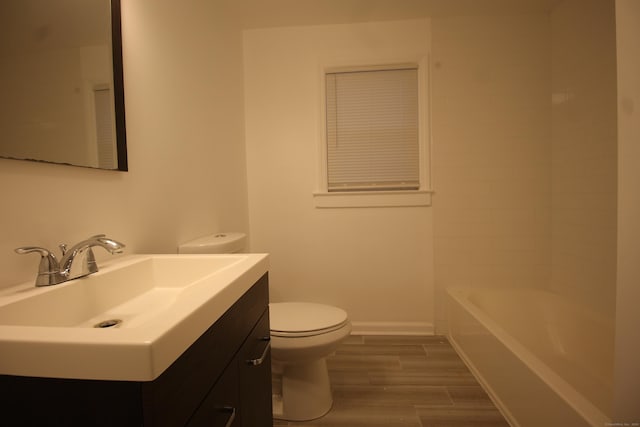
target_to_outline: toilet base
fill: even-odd
[[[282,370],[282,396],[274,396],[274,418],[291,421],[304,421],[316,419],[322,417],[330,410],[333,403],[325,357],[309,362],[284,365],[273,371]]]

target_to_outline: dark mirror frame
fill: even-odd
[[[118,162],[117,171],[128,171],[128,162],[126,138],[125,112],[124,89],[123,65],[122,42],[121,19],[121,4],[120,0],[111,0],[112,51],[113,71],[114,96],[116,131],[117,158]]]

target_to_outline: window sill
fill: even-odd
[[[431,198],[433,191],[429,190],[420,190],[416,191],[396,191],[330,192],[319,192],[313,193],[314,203],[316,208],[354,208],[377,207],[408,207],[431,206]]]

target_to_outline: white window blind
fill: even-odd
[[[327,158],[327,179],[328,191],[414,190],[419,188],[418,91],[418,73],[416,68],[412,68],[340,72],[331,72],[326,74]]]

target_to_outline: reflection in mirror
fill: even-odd
[[[120,0],[0,0],[0,107],[0,157],[41,161],[112,170],[127,170],[120,22]]]

